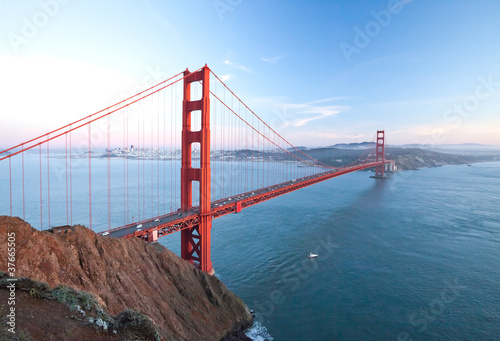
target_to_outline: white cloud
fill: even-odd
[[[269,58],[265,57],[261,57],[261,60],[270,64],[274,64],[281,59],[282,59],[286,56],[284,55],[280,55],[282,56],[271,57]]]
[[[222,82],[226,82],[235,77],[233,76],[235,75],[229,74],[223,74],[218,77],[220,78]]]
[[[320,103],[330,102],[334,99],[330,98],[315,101],[307,103],[290,103],[284,104],[284,109],[292,116],[296,117],[288,122],[288,126],[298,127],[302,127],[313,121],[323,119],[337,114],[347,110],[351,107],[344,105],[317,105]]]
[[[304,103],[292,103],[288,99],[281,97],[267,97],[254,100],[252,106],[264,108],[271,108],[275,117],[279,119],[281,127],[295,127],[295,128],[307,126],[310,122],[320,120],[340,113],[349,110],[351,106],[345,105],[335,105],[331,103],[342,98],[334,98],[336,97],[321,99]]]
[[[239,65],[227,59],[224,62],[225,65],[231,66],[238,69],[243,71],[248,72],[250,73],[251,71],[248,67],[241,65]]]
[[[302,116],[302,118],[298,118],[290,121],[290,125],[297,127],[301,127],[306,125],[310,122],[316,120],[322,119],[339,113],[349,108],[346,106],[315,106],[307,104],[290,104],[286,107],[290,110],[295,113]]]

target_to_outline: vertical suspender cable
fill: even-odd
[[[170,123],[171,127],[170,136],[170,161],[171,169],[170,167],[171,182],[170,180],[171,188],[170,211],[171,214],[173,211],[174,199],[174,195],[175,193],[173,189],[177,187],[176,186],[174,182],[173,174],[174,176],[174,155],[173,150],[174,152],[174,147],[173,132],[176,130],[174,124],[174,107],[173,100],[174,102],[173,93],[173,89],[170,89],[170,108],[171,106],[170,115]]]
[[[175,165],[174,170],[174,200],[175,198],[174,207],[177,209],[178,198],[177,193],[177,180],[178,182],[177,173],[177,165]],[[175,125],[174,131],[175,135],[174,146],[174,154],[176,159],[177,153],[177,116],[175,112],[172,112],[172,113],[174,120],[174,127]],[[172,105],[175,99],[177,105],[177,89],[179,85],[176,85],[174,89],[175,90],[174,99],[172,103]]]
[[[73,225],[72,222],[73,212],[72,207],[72,135],[71,126],[70,124],[69,143],[70,147],[69,152],[70,163],[69,170],[70,176],[69,183],[70,201],[69,199],[70,207],[70,224]]]
[[[241,148],[241,141],[242,137],[241,130],[241,120],[238,120],[238,132],[235,134],[239,136],[238,141],[238,146],[240,157],[239,156],[240,161],[238,161],[239,165],[240,173],[240,189],[238,194],[243,192],[244,187],[243,182],[243,170],[244,164],[241,159],[243,156],[242,152],[243,148]],[[241,104],[242,103],[238,102],[238,113],[241,117]]]
[[[122,150],[122,165],[123,199],[123,217],[124,225],[128,224],[127,200],[126,199],[126,157],[125,152],[126,152],[125,148],[126,144],[126,110],[124,110],[123,115],[123,123],[122,130],[123,128],[122,137],[122,147],[119,149]]]
[[[130,146],[129,141],[129,119],[130,107],[127,107],[126,112],[125,110],[126,120],[126,142],[125,146],[126,156],[126,185],[125,189],[126,193],[126,205],[127,219],[127,223],[131,222],[130,221],[130,216],[129,195],[129,155],[130,151],[129,146]]]
[[[166,214],[166,160],[166,150],[167,152],[166,143],[166,118],[167,120],[166,111],[166,95],[167,91],[165,90],[163,93],[163,214]],[[171,89],[168,90],[171,91]]]
[[[243,132],[245,130],[245,126],[243,125],[242,133],[245,137],[244,145],[245,147],[245,161],[244,165],[245,167],[245,191],[246,193],[249,189],[248,180],[249,182],[248,169],[248,137],[246,133],[245,135]],[[245,109],[245,120],[248,120],[248,112],[246,108]]]
[[[160,214],[160,206],[159,208],[160,202],[160,151],[160,108],[159,99],[160,93],[157,93],[157,148],[156,152],[157,166],[157,216],[161,215]]]
[[[251,162],[251,188],[252,192],[255,188],[254,187],[254,153],[255,145],[254,138],[255,134],[254,134],[253,130],[249,130],[251,135],[252,135],[252,141],[251,146],[252,152],[251,150],[252,155]],[[252,126],[254,126],[254,115],[252,115]]]
[[[89,127],[89,131],[88,146],[89,148],[88,153],[89,173],[89,228],[92,229],[92,193],[91,188],[92,190],[91,175],[91,123],[90,121],[88,125]]]
[[[41,143],[39,146],[39,172],[40,178],[39,176],[40,186],[40,220],[41,230],[43,230],[43,206],[42,187],[42,168],[41,149]]]
[[[48,221],[49,229],[51,226],[50,197],[50,164],[49,145],[49,135],[47,135],[47,186],[48,206]]]
[[[137,137],[136,148],[137,170],[137,185],[138,189],[137,194],[138,203],[137,207],[138,211],[138,221],[140,221],[141,215],[140,216],[141,209],[140,211],[141,205],[141,196],[140,175],[140,161],[139,154],[141,142],[140,137],[140,110],[138,110],[137,117]]]
[[[110,117],[108,114],[107,119],[107,188],[108,220],[108,229],[111,229],[111,175],[111,170],[110,172],[111,164],[110,159],[111,153],[110,138]]]
[[[11,163],[11,159],[13,158],[9,158],[9,188],[10,206],[10,214],[11,218],[13,216],[12,201],[12,180]]]
[[[210,113],[213,118],[211,124],[213,121],[212,131],[212,135],[211,139],[212,139],[211,145],[214,151],[213,155],[216,155],[217,145],[217,126],[216,109],[217,105],[212,98],[210,101],[211,105]],[[212,171],[211,175],[212,179],[210,180],[213,185],[217,185],[217,163],[212,163],[211,159],[211,165],[215,165],[215,167],[212,166]],[[217,200],[217,193],[213,191],[216,190],[218,186],[212,186],[211,189],[212,193],[211,198]],[[217,83],[211,80],[210,81],[210,85],[214,84],[214,93],[217,93]],[[212,157],[212,150],[210,153]],[[209,76],[212,77],[212,75]]]
[[[151,185],[151,212],[150,217],[154,217],[154,205],[153,201],[154,193],[154,180],[153,182],[154,176],[153,172],[154,166],[154,133],[153,135],[154,129],[154,111],[153,113],[154,102],[153,97],[155,96],[150,96],[151,104],[150,108],[151,118],[151,129],[150,133],[151,137],[151,146],[150,157],[151,161],[150,165],[151,171],[151,181],[150,179]]]
[[[226,149],[224,132],[227,134],[227,129],[228,131],[229,127],[225,118],[225,109],[226,108],[222,107],[222,123],[228,126],[223,128],[224,130],[222,133],[222,184],[224,184],[220,187],[223,189],[222,197],[224,198],[227,196],[224,190],[224,189],[228,188],[226,186],[225,175],[226,171],[225,166],[226,168],[225,161],[225,157]],[[224,95],[224,104],[226,101],[226,92],[224,87],[223,97]]]
[[[25,176],[24,159],[24,151],[22,154],[22,178],[23,196],[23,220],[25,220]],[[24,143],[22,147],[24,150]]]
[[[68,175],[69,177],[68,170],[68,134],[65,134],[65,182],[66,202],[66,225],[69,225],[69,214],[68,185]]]
[[[143,207],[142,214],[144,219],[146,215],[145,202],[145,158],[146,154],[145,133],[145,113],[142,114],[143,119],[142,126],[143,129],[142,136],[143,143],[142,144],[143,148],[142,153],[142,176],[143,174],[142,186],[143,202]]]

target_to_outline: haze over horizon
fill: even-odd
[[[97,111],[185,69],[195,70],[206,63],[245,102],[268,123],[293,144],[313,147],[372,140],[377,129],[385,129],[388,144],[448,144],[475,143],[500,146],[500,68],[498,62],[500,47],[498,42],[500,3],[493,0],[436,2],[428,0],[325,2],[288,1],[198,0],[180,2],[152,0],[128,3],[118,2],[44,0],[19,2],[5,0],[0,2],[0,96],[1,125],[0,145],[8,147]]]

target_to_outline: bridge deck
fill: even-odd
[[[365,164],[339,169],[300,178],[286,182],[270,186],[212,202],[211,207],[211,215],[213,219],[232,213],[237,212],[238,207],[243,209],[276,197],[316,183],[324,181],[338,176],[357,171],[378,166],[382,162],[373,162]],[[199,211],[198,207],[193,207],[190,211],[186,212],[180,211],[141,221],[101,232],[101,234],[108,232],[110,236],[121,238],[129,238],[138,237],[147,240],[150,232],[154,230],[158,230],[158,238],[188,228],[195,226],[199,223]],[[386,160],[385,163],[391,162]]]

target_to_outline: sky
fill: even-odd
[[[186,69],[195,70],[206,64],[251,108],[294,145],[319,146],[372,140],[377,130],[385,130],[388,144],[433,144],[476,143],[500,145],[500,2],[496,0],[343,0],[322,1],[198,0],[170,1],[166,0],[108,1],[47,0],[31,1],[0,0],[0,146],[8,147],[90,114]]]

